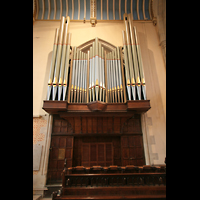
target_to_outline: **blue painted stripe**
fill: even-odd
[[[56,17],[55,17],[58,21],[60,18],[60,1],[57,0],[56,3]]]
[[[133,0],[132,8],[133,12],[133,18],[134,20],[138,20],[137,11],[137,0]]]
[[[90,18],[90,0],[86,0],[86,20],[89,20]]]
[[[80,0],[80,20],[83,20],[84,18],[84,0]]]
[[[50,0],[50,19],[53,19],[54,13],[54,0]]]
[[[107,0],[103,0],[103,4],[102,2],[103,6],[103,20],[107,20]]]
[[[127,0],[127,13],[131,13],[131,0]]]
[[[148,17],[148,20],[150,20],[149,7],[149,0],[145,0],[145,15],[147,19]]]
[[[70,18],[71,20],[72,18],[72,0],[68,0],[68,15]]]
[[[66,14],[66,0],[62,0],[62,16],[67,17]]]
[[[143,2],[142,4],[143,0],[139,0],[139,12],[140,20],[144,20],[143,13]]]
[[[78,18],[78,0],[74,0],[74,18],[72,19],[77,20]]]
[[[125,1],[121,0],[121,18],[123,21],[123,16],[125,12]]]
[[[39,0],[39,7],[38,18],[36,19],[41,19],[42,15],[43,6],[42,1],[43,0]]]
[[[48,0],[44,0],[45,9],[44,14],[44,19],[47,19],[48,15],[48,8],[49,4],[48,6]]]
[[[97,20],[101,20],[101,0],[96,0],[96,10],[97,16]]]
[[[113,0],[109,0],[109,20],[113,20]]]
[[[119,20],[119,0],[115,0],[115,19],[118,20]]]

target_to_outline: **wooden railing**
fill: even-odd
[[[71,199],[83,199],[89,196],[93,196],[97,199],[104,199],[104,197],[108,197],[112,199],[123,199],[125,196],[129,199],[134,199],[138,195],[136,199],[140,199],[140,195],[145,196],[145,199],[152,198],[165,199],[166,191],[166,165],[162,166],[135,166],[117,167],[119,166],[101,167],[99,166],[86,168],[82,166],[71,168],[64,168],[62,176],[62,188],[56,192],[54,192],[52,196],[52,200],[57,199],[70,199],[73,195],[78,196]],[[88,173],[93,172],[95,173]]]
[[[154,185],[166,185],[166,174],[164,173],[132,173],[120,174],[116,173],[118,174],[75,174],[65,175],[63,178],[63,184],[64,188],[67,187],[101,187],[120,186],[142,186],[149,185],[147,186]]]

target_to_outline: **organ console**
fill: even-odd
[[[123,29],[122,34],[123,47],[119,46],[112,48],[110,48],[103,43],[101,39],[97,37],[84,47],[82,48],[76,46],[72,47],[71,44],[71,39],[72,35],[69,32],[70,17],[62,17],[60,24],[60,28],[55,31],[52,59],[51,62],[47,94],[47,100],[69,101],[67,103],[87,103],[97,101],[108,103],[126,103],[127,100],[146,100],[146,89],[144,73],[140,47],[136,28],[133,24],[132,15],[124,13],[125,32]]]

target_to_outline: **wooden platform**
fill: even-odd
[[[89,115],[100,115],[105,115],[105,114],[109,116],[115,114],[117,114],[121,116],[129,114],[138,113],[142,113],[147,111],[151,108],[150,105],[150,100],[134,100],[128,101],[125,103],[108,103],[97,101],[92,102],[88,103],[69,103],[66,101],[50,101],[44,100],[43,105],[43,109],[50,114],[64,114],[64,113],[68,115],[77,115],[77,113],[82,113]]]

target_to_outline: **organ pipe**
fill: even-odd
[[[63,36],[65,24],[65,19],[66,21],[65,17],[62,17],[60,25],[59,34],[58,43],[57,52],[56,61],[54,73],[53,88],[53,100],[55,100],[57,91],[59,74],[60,69],[61,57],[62,52],[63,40]]]
[[[124,17],[124,21],[126,33],[127,47],[128,60],[130,72],[131,89],[132,90],[133,100],[136,100],[135,82],[135,78],[133,77],[135,77],[133,69],[132,53],[131,50],[130,35],[129,31],[128,22],[127,14],[125,12]]]
[[[52,83],[54,70],[55,68],[56,55],[57,51],[58,39],[59,33],[59,29],[58,27],[55,31],[54,43],[53,48],[52,58],[51,60],[50,71],[48,84],[47,99],[48,100],[50,100],[50,96],[52,88],[53,83],[52,85]]]
[[[142,100],[142,95],[143,93],[143,99],[146,100],[146,88],[144,75],[142,58],[141,55],[141,51],[137,34],[136,28],[133,24],[133,19],[131,15],[132,14],[127,14],[125,13],[123,17],[124,19],[125,29],[125,33],[123,30],[122,32],[124,48],[124,56],[125,66],[127,85],[127,91],[129,100],[136,100],[136,97],[138,100]],[[132,95],[129,89],[129,76],[128,72],[130,71],[130,83],[132,91]],[[137,94],[137,98],[136,95],[135,86],[136,85]],[[142,88],[142,93],[141,91],[141,86]]]
[[[144,99],[145,101],[146,99],[146,87],[144,73],[143,68],[143,64],[141,55],[141,51],[139,41],[137,34],[136,28],[134,25],[135,40],[136,47],[137,51],[138,59],[139,68],[141,79],[141,83]]]
[[[81,46],[77,47],[71,47],[71,33],[69,33],[69,28],[70,18],[61,17],[60,28],[55,30],[54,42],[49,77],[47,95],[47,100],[58,100],[69,101],[69,103],[86,103],[94,101],[99,101],[109,103],[126,103],[126,99],[131,100],[146,100],[146,87],[140,46],[136,28],[133,24],[133,20],[130,14],[125,13],[124,16],[125,31],[122,31],[122,35],[123,47],[118,47],[108,48],[97,36],[94,40],[87,48]]]
[[[67,45],[69,46],[67,42],[68,29],[70,21],[70,19],[68,16],[66,20],[67,22],[66,24],[65,22],[64,28],[63,41],[62,50],[61,61],[60,68],[59,79],[58,94],[58,100],[62,99],[61,98],[61,94],[63,85],[64,72],[65,68],[65,63],[67,56],[66,58],[66,53],[70,53],[68,52],[67,51]],[[67,64],[68,66],[68,63]]]

